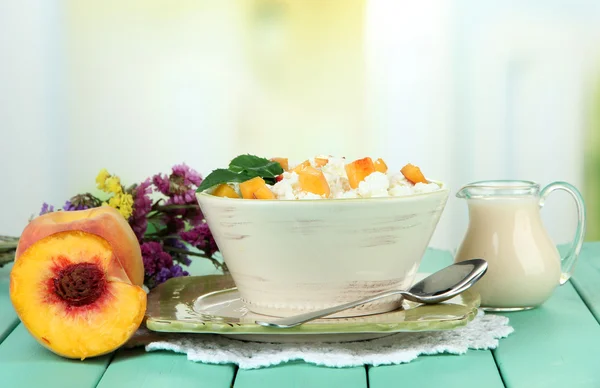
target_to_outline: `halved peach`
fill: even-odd
[[[299,180],[299,184],[302,190],[326,197],[330,196],[330,188],[328,183],[322,171],[310,166],[304,168],[298,172]]]
[[[384,160],[380,158],[378,158],[374,163],[375,170],[382,173],[386,173],[388,169],[388,167]]]
[[[125,218],[115,208],[108,206],[100,207],[77,211],[63,211],[47,213],[34,219],[25,228],[20,237],[16,251],[15,260],[19,260],[21,255],[32,245],[45,237],[64,231],[81,231],[93,234],[103,238],[112,246],[115,253],[113,266],[122,268],[133,285],[142,285],[144,280],[144,268],[139,244],[136,236]]]
[[[33,221],[25,228],[15,262],[10,275],[10,298],[16,312],[24,326],[39,343],[55,353],[65,357],[83,359],[109,353],[124,344],[134,333],[141,324],[144,317],[146,306],[146,294],[141,287],[132,283],[132,277],[121,264],[130,262],[128,268],[143,267],[141,256],[123,256],[124,252],[139,251],[138,241],[129,242],[122,234],[113,244],[101,235],[106,227],[113,222],[106,222],[114,213],[102,211],[105,217],[82,217],[96,212],[88,209],[69,215],[65,212],[49,213]],[[50,225],[49,217],[54,220],[56,233],[41,233],[46,236],[33,240],[34,235]],[[138,248],[124,249],[126,244],[134,244]],[[86,227],[96,233],[80,230],[79,226]],[[119,235],[107,233],[109,239]]]
[[[367,176],[376,171],[373,161],[369,156],[365,158],[356,160],[350,163],[345,165],[345,168],[350,186],[354,189],[358,187],[360,182],[364,180]]]
[[[221,184],[214,190],[213,195],[215,196],[231,198],[240,198],[240,197],[237,193],[232,187],[227,184]]]
[[[274,199],[275,195],[271,191],[266,185],[266,182],[260,177],[255,177],[244,182],[240,183],[240,190],[244,199]]]

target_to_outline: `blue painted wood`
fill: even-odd
[[[9,295],[9,279],[10,271],[12,268],[12,264],[0,268],[0,345],[4,340],[13,330],[19,322],[18,318],[13,308]]]
[[[507,314],[516,332],[500,342],[499,348],[493,352],[497,365],[490,351],[470,351],[464,356],[441,355],[421,357],[410,364],[369,368],[367,373],[365,368],[324,368],[297,362],[258,370],[238,371],[234,387],[250,387],[287,386],[355,386],[359,387],[406,386],[501,386],[498,367],[507,386],[514,387],[600,387],[600,376],[598,372],[600,341],[600,243],[586,243],[571,284],[560,287],[545,305],[533,311]],[[204,365],[187,361],[185,356],[167,352],[145,353],[140,350],[122,350],[117,353],[111,366],[107,368],[111,355],[83,361],[65,359],[55,355],[38,344],[21,324],[11,331],[18,322],[8,298],[8,282],[9,266],[0,270],[0,334],[7,338],[0,345],[0,376],[7,387],[95,387],[100,381],[100,387],[163,386],[208,386],[225,387],[232,383],[235,368],[230,365]],[[421,266],[421,271],[430,272],[451,263],[451,254],[429,249]]]
[[[368,368],[369,388],[382,388],[399,386],[410,387],[476,388],[482,387],[489,388],[500,388],[504,386],[491,352],[471,350],[464,355],[441,355],[423,356],[407,364],[372,367]]]
[[[318,388],[330,388],[334,387],[355,388],[367,388],[367,373],[365,367],[343,368],[331,368],[312,365],[302,362],[296,361],[267,368],[248,370],[238,370],[237,376],[234,384],[234,388],[277,388],[282,387],[299,388],[303,387]]]
[[[373,367],[368,368],[369,388],[377,388],[399,386],[429,386],[449,388],[487,387],[491,388],[503,386],[502,381],[491,352],[470,350],[466,355],[459,356],[453,355],[441,355],[423,356],[407,364]],[[423,259],[419,271],[431,273],[451,264],[453,256],[449,251],[429,249]]]
[[[556,289],[551,298],[539,308],[529,311],[506,314],[516,331],[506,339],[502,340],[500,346],[494,352],[498,366],[507,385],[513,387],[600,387],[600,326],[597,319],[600,308],[600,268],[597,261],[600,256],[600,244],[585,244],[576,269],[572,281]],[[581,295],[576,292],[574,285],[580,290]]]
[[[124,386],[131,388],[139,387],[150,388],[174,387],[179,388],[193,387],[198,388],[230,388],[233,382],[235,370],[234,365],[209,365],[188,361],[185,355],[178,354],[171,352],[161,351],[146,353],[143,349],[119,350],[98,385],[99,388],[110,388]]]
[[[110,361],[110,355],[83,361],[66,359],[58,356],[49,351],[36,342],[23,325],[19,324],[0,346],[0,387],[15,388],[31,388],[35,387],[54,388],[91,388],[96,386]]]
[[[600,322],[600,242],[587,243],[582,247],[581,258],[577,264],[571,281],[578,293],[582,298],[598,322]]]

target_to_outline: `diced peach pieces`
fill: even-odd
[[[305,161],[297,165],[293,170],[294,172],[299,173],[303,168],[311,166],[310,162],[309,160],[305,160]]]
[[[262,186],[257,189],[253,194],[253,198],[256,199],[275,199],[276,197],[274,193],[267,187],[266,186]]]
[[[315,157],[314,162],[315,160],[315,165],[319,167],[322,167],[328,164],[329,161],[328,158],[324,157]]]
[[[29,333],[43,346],[63,357],[81,359],[102,355],[116,350],[130,338],[141,324],[146,310],[146,294],[141,286],[144,274],[140,247],[133,231],[118,211],[110,206],[86,210],[66,212],[53,212],[40,216],[28,224],[21,236],[15,262],[10,275],[10,298],[17,314]]]
[[[309,192],[326,197],[330,196],[330,188],[328,183],[323,173],[319,170],[311,166],[307,166],[298,172],[299,178],[299,182],[300,186],[303,191]]]
[[[419,183],[428,183],[428,182],[422,173],[419,167],[413,165],[409,163],[409,164],[405,165],[401,170],[401,172],[405,177],[407,180],[414,184]]]
[[[355,189],[358,188],[360,182],[362,181],[369,175],[376,171],[374,163],[370,157],[367,157],[362,159],[356,160],[350,163],[345,165],[345,168],[351,188]]]
[[[266,182],[260,177],[255,177],[244,182],[240,183],[240,190],[244,199],[275,199],[274,193],[266,186]]]
[[[375,170],[382,173],[386,173],[388,169],[388,167],[384,160],[380,158],[378,158],[374,163]]]
[[[221,184],[214,190],[213,195],[215,196],[231,198],[241,198],[238,194],[232,187],[227,184]]]
[[[283,169],[283,170],[287,171],[289,169],[288,158],[276,157],[272,158],[271,157],[271,161],[274,161],[279,163]]]

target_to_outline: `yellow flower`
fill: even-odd
[[[113,193],[118,194],[122,193],[122,187],[120,182],[120,178],[116,176],[112,176],[108,178],[107,178],[105,182],[105,191],[109,193]]]
[[[108,205],[118,210],[125,219],[128,219],[131,215],[133,211],[133,207],[134,201],[132,195],[130,194],[119,193],[110,198]]]
[[[108,205],[117,209],[119,208],[121,201],[121,195],[115,195],[109,199]]]
[[[102,169],[99,173],[96,178],[96,181],[98,189],[103,190],[104,190],[106,186],[105,183],[106,181],[110,176],[109,172],[105,169]]]
[[[121,194],[121,199],[120,206],[119,210],[125,219],[129,219],[133,212],[133,208],[134,200],[131,194]]]

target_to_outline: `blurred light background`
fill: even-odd
[[[2,176],[0,234],[18,235],[31,215],[37,214],[43,201],[59,205],[78,192],[93,190],[96,173],[103,167],[131,184],[183,161],[205,175],[242,152],[299,159],[321,153],[350,157],[382,157],[395,169],[408,162],[420,165],[428,177],[447,181],[453,191],[431,245],[453,249],[461,242],[467,223],[467,205],[452,195],[464,184],[479,179],[530,179],[544,185],[556,180],[566,180],[584,191],[589,217],[587,240],[600,240],[600,2],[596,0],[431,0],[422,2],[393,0],[110,0],[96,1],[0,0],[0,131]],[[575,230],[575,207],[567,195],[555,194],[543,209],[544,221],[556,243],[568,242]]]

